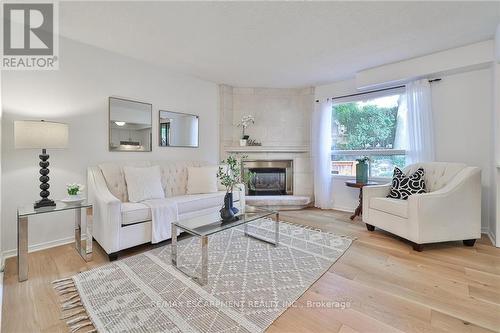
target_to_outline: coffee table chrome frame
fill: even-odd
[[[199,236],[173,223],[171,225],[171,257],[172,265],[182,273],[201,285],[206,285],[208,282],[208,236]],[[201,276],[194,276],[188,272],[184,271],[181,267],[178,266],[177,245],[178,228],[192,235],[200,238],[201,252]],[[251,221],[244,224],[244,234],[249,237],[268,243],[275,246],[279,246],[279,212],[274,213],[276,217],[275,224],[275,236],[274,241],[249,233],[247,226]]]

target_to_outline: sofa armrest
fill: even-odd
[[[362,211],[362,219],[364,223],[369,223],[369,206],[371,198],[380,197],[385,197],[390,193],[391,184],[390,183],[382,185],[367,186],[363,187]]]
[[[480,238],[481,226],[481,170],[476,167],[468,167],[457,174],[452,181],[442,188],[433,192],[417,195],[413,195],[408,198],[411,232],[416,242],[421,243],[442,241]]]
[[[93,236],[108,254],[116,252],[120,250],[119,245],[119,237],[121,225],[121,201],[111,194],[108,188],[101,170],[97,167],[89,167],[87,172],[88,184],[88,201],[93,204]]]

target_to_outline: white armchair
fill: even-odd
[[[480,238],[481,226],[481,170],[476,167],[467,167],[465,164],[434,162],[432,163],[422,163],[410,165],[404,169],[405,174],[413,173],[421,166],[425,171],[425,182],[428,193],[413,195],[406,200],[387,198],[390,188],[390,184],[378,186],[368,186],[363,188],[363,221],[370,232],[377,227],[409,240],[413,243],[414,250],[422,252],[423,244],[438,242],[462,240],[465,246],[473,246],[476,239]]]

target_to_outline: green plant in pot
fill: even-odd
[[[368,156],[364,156],[361,158],[355,160],[357,161],[356,168],[356,182],[359,183],[363,183],[363,184],[368,182],[368,178],[369,162],[370,160]]]
[[[221,208],[220,213],[222,220],[226,222],[239,219],[236,215],[238,213],[238,209],[233,206],[233,191],[235,187],[242,183],[247,183],[252,176],[251,172],[242,175],[240,164],[241,166],[241,160],[247,156],[242,156],[239,160],[236,155],[229,155],[226,160],[221,161],[222,166],[219,167],[217,174],[218,179],[220,179],[222,185],[226,187],[226,193],[224,199],[224,206]]]

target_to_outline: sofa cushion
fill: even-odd
[[[131,162],[109,163],[103,163],[98,165],[105,179],[108,188],[111,193],[118,199],[122,202],[128,202],[128,197],[127,188],[124,174],[122,168],[124,166],[145,167],[150,166],[150,162],[146,161],[129,161]]]
[[[147,221],[151,221],[151,211],[149,207],[142,203],[138,203],[126,202],[127,203],[122,203],[121,208],[122,225],[126,225],[136,223]]]
[[[408,218],[408,200],[403,200],[388,198],[375,197],[370,199],[370,203],[369,206],[371,209],[375,209],[389,214],[394,215],[405,218]]]
[[[128,196],[130,202],[139,202],[152,199],[163,199],[165,196],[161,182],[161,178],[160,167],[156,165],[151,167],[138,167],[140,168],[125,166],[123,170],[126,179]]]
[[[204,166],[208,164],[206,162],[194,161],[155,161],[150,163],[153,165],[159,165],[161,170],[162,179],[162,183],[164,187],[165,197],[172,197],[181,195],[185,195],[187,192],[187,182],[188,176],[187,167],[195,167]]]
[[[214,193],[218,191],[217,180],[217,176],[218,166],[204,166],[202,167],[188,167],[187,194],[193,194]]]
[[[222,207],[225,191],[221,191],[216,193],[189,195],[184,195],[170,198],[177,201],[179,215],[214,207]],[[121,204],[122,225],[125,225],[142,222],[151,220],[151,209],[142,203],[135,203],[127,202]],[[234,192],[234,196],[233,200],[238,201],[240,192]]]

